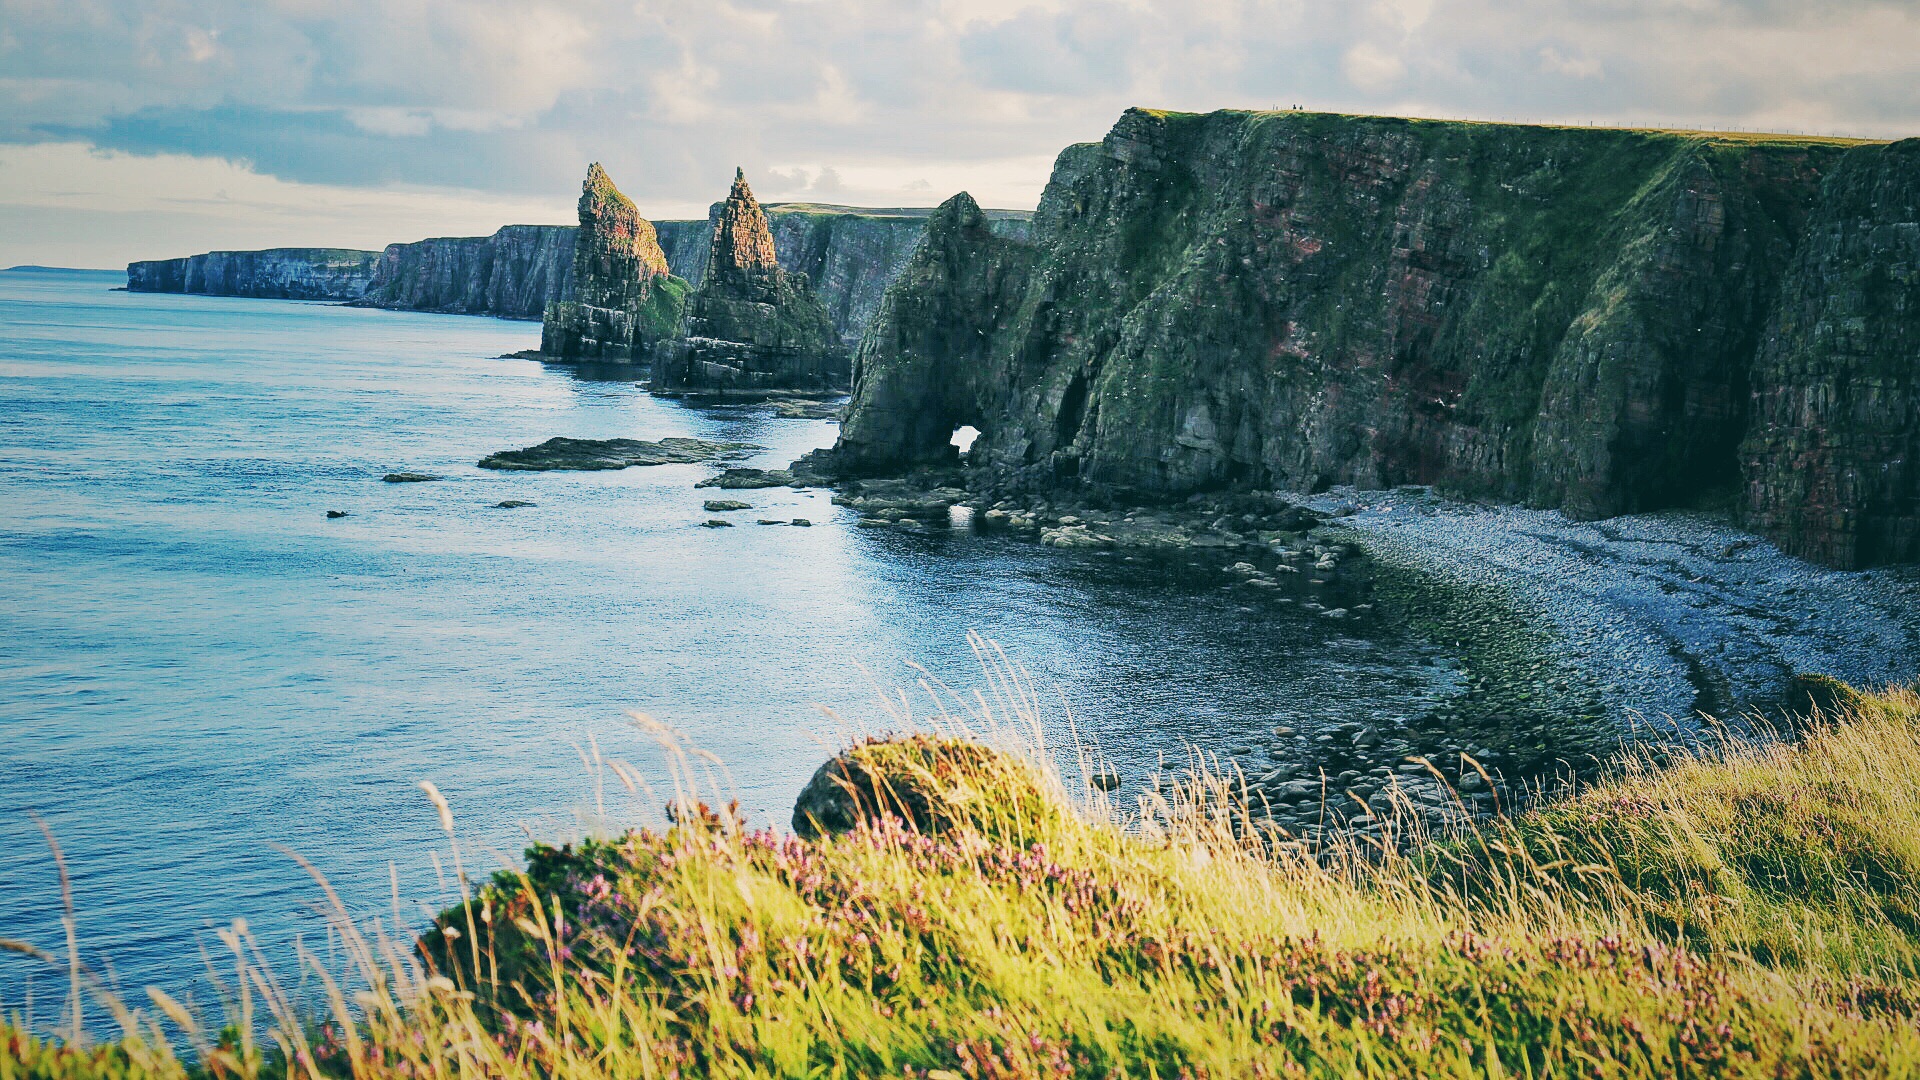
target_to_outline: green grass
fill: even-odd
[[[352,970],[328,973],[329,1015],[301,1015],[237,930],[228,943],[241,955],[225,1018],[193,1017],[162,996],[138,1011],[119,1005],[111,1043],[0,1033],[0,1077],[184,1076],[186,1050],[212,1074],[425,1077],[913,1076],[928,1077],[1472,1076],[1587,1077],[1910,1075],[1920,1071],[1920,696],[1904,688],[1858,697],[1844,715],[1819,718],[1796,740],[1738,744],[1658,766],[1631,762],[1578,797],[1463,837],[1411,838],[1402,851],[1335,849],[1319,860],[1273,853],[1235,807],[1230,781],[1198,774],[1122,815],[1086,785],[1046,770],[1039,746],[1003,734],[1032,720],[1031,699],[1000,674],[1000,697],[976,699],[973,727],[1009,748],[1004,756],[945,750],[947,735],[858,748],[866,773],[889,776],[926,831],[887,818],[817,842],[743,827],[727,813],[682,811],[679,823],[530,852],[525,870],[501,873],[444,916],[419,951],[334,913]],[[238,1034],[258,1025],[272,1032],[264,1051]],[[680,806],[701,794],[683,779]]]

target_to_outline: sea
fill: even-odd
[[[117,272],[0,271],[0,936],[65,959],[67,911],[87,969],[133,1002],[149,984],[214,1008],[228,960],[218,933],[242,920],[261,957],[297,984],[300,947],[325,955],[322,876],[355,915],[407,934],[454,896],[452,849],[422,781],[445,793],[466,870],[478,876],[514,862],[528,843],[652,823],[687,775],[761,825],[786,828],[795,794],[836,749],[859,735],[958,723],[1040,741],[1069,774],[1090,754],[1123,776],[1122,803],[1201,752],[1260,768],[1277,724],[1307,729],[1389,711],[1427,676],[1425,645],[1280,605],[1251,605],[1213,569],[1050,548],[965,526],[919,534],[861,528],[823,489],[697,490],[713,466],[673,465],[600,472],[497,472],[476,467],[481,456],[550,439],[689,436],[764,446],[747,464],[775,468],[835,439],[832,421],[778,418],[768,406],[703,407],[654,397],[623,368],[570,368],[503,356],[538,346],[538,324],[286,301],[127,293]],[[0,951],[0,1012],[44,1029],[62,1021],[65,967],[15,951]],[[715,495],[742,496],[754,509],[718,516],[701,509]],[[1017,674],[1024,721],[1009,715],[1007,673]],[[383,483],[400,470],[444,477],[428,483]]]

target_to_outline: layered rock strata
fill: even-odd
[[[714,213],[709,254],[702,281],[687,302],[681,333],[654,360],[653,389],[668,392],[721,392],[835,388],[846,384],[850,360],[833,322],[804,274],[790,273],[781,267],[768,221],[739,170],[728,198]]]
[[[374,276],[381,254],[373,251],[325,248],[283,248],[248,251],[217,251],[176,259],[128,263],[128,291],[179,293],[304,300],[351,300],[361,296]]]
[[[548,304],[570,297],[574,290],[576,228],[569,226],[507,225],[490,236],[437,238],[387,246],[364,293],[352,301],[357,306],[540,320]]]
[[[1920,560],[1920,139],[1851,150],[1828,176],[1761,338],[1752,373],[1752,412],[1742,452],[1745,512],[1750,525],[1778,539],[1788,550],[1834,566],[1859,566]]]
[[[1913,147],[1642,131],[1520,127],[1294,113],[1176,114],[1130,110],[1101,144],[1073,146],[1060,155],[1027,241],[993,236],[964,196],[944,206],[871,324],[856,358],[854,394],[831,467],[879,475],[953,460],[949,437],[962,424],[982,431],[971,455],[977,485],[1004,492],[1076,488],[1147,501],[1216,488],[1430,485],[1591,518],[1736,496],[1755,524],[1801,554],[1845,565],[1912,557],[1912,485],[1901,438],[1914,427]],[[1833,390],[1792,367],[1810,337],[1834,343],[1822,354]],[[1819,508],[1829,487],[1833,505],[1882,524],[1857,527]],[[1819,491],[1806,497],[1772,475],[1789,472]],[[1834,480],[1794,464],[1796,454],[1825,462]],[[1850,528],[1870,543],[1835,540]]]
[[[579,225],[573,251],[574,297],[549,305],[543,320],[542,352],[552,357],[644,362],[655,344],[671,335],[679,323],[687,290],[686,282],[672,276],[651,223],[639,214],[633,203],[620,193],[597,161],[590,166],[578,206]]]

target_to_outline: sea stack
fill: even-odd
[[[679,338],[660,349],[654,366],[653,389],[664,392],[721,392],[789,389],[828,390],[846,386],[851,361],[827,311],[804,274],[786,272],[780,267],[768,222],[741,169],[737,171],[730,195],[714,212],[710,255],[703,280],[687,302]]]
[[[556,358],[641,362],[650,359],[655,344],[671,336],[680,321],[688,285],[672,275],[653,226],[616,187],[598,162],[590,165],[578,206],[579,226],[574,249],[574,299],[550,304],[545,311],[541,352]]]

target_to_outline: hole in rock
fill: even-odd
[[[981,432],[976,427],[969,425],[964,425],[959,427],[954,431],[950,441],[951,445],[955,446],[962,456],[968,453]]]

